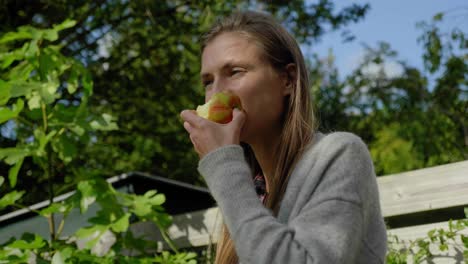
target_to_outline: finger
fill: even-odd
[[[197,153],[198,154],[200,155],[200,151],[196,140],[195,138],[196,137],[191,134],[190,137],[190,139],[194,147],[194,149]]]
[[[240,135],[244,125],[246,118],[246,113],[238,109],[234,109],[233,112],[233,120],[228,124],[229,128],[234,134],[231,135],[235,137],[233,139],[235,144],[238,144],[240,139]]]
[[[193,129],[193,128],[190,124],[189,122],[185,121],[183,125],[187,132],[192,133]]]
[[[238,110],[240,109],[235,108],[233,111],[233,120],[231,122],[236,124],[237,126],[241,127],[244,123],[246,119],[246,115],[244,111]]]
[[[190,123],[192,126],[196,126],[202,122],[203,122],[204,119],[196,114],[196,111],[192,110],[183,110],[180,115],[183,120]]]

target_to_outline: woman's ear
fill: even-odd
[[[291,63],[287,65],[286,65],[284,69],[284,76],[283,74],[284,82],[284,86],[283,95],[288,95],[292,94],[293,91],[296,84],[297,72],[297,68],[295,64]]]

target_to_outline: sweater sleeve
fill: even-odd
[[[363,218],[361,198],[358,188],[363,176],[368,177],[373,175],[373,170],[366,146],[356,137],[348,137],[331,139],[319,148],[324,150],[315,162],[318,166],[309,166],[315,170],[300,170],[310,174],[302,176],[307,180],[311,177],[317,177],[317,171],[321,178],[315,189],[305,193],[310,195],[297,216],[290,220],[288,224],[280,223],[260,201],[255,192],[249,167],[244,159],[242,148],[236,145],[225,146],[210,153],[200,161],[199,170],[204,177],[222,213],[235,245],[236,251],[241,263],[353,263],[360,249],[363,230]]]

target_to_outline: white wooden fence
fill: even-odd
[[[380,177],[378,179],[382,210],[385,218],[397,218],[405,215],[449,208],[460,207],[462,211],[464,206],[468,206],[468,161],[455,163]],[[198,247],[216,243],[222,220],[219,210],[215,207],[210,209],[174,216],[173,224],[169,229],[169,236],[181,247]],[[397,228],[388,230],[388,235],[396,235],[403,245],[409,241],[417,238],[426,237],[428,231],[437,228],[448,228],[448,222],[431,223],[429,218],[428,224]],[[431,263],[459,263],[463,257],[460,251],[460,245],[452,245],[447,253],[436,254]],[[135,224],[132,228],[135,232],[157,239],[159,235],[157,230],[144,224]],[[422,213],[420,217],[426,217]]]
[[[468,205],[468,161],[461,162],[386,176],[378,178],[378,182],[381,199],[381,203],[384,217],[388,218],[390,217],[395,218],[409,214],[420,213],[416,216],[425,217],[422,212],[431,212],[437,210],[442,210],[448,208],[456,208],[459,214],[463,214],[463,207]],[[428,231],[441,228],[448,230],[449,225],[448,221],[434,223],[430,221],[430,213],[429,213],[426,220],[428,224],[396,228],[387,230],[389,235],[396,235],[405,244],[418,238],[427,237]],[[431,249],[435,254],[432,260],[435,263],[463,263],[463,245],[461,241],[457,240],[457,244],[450,244],[448,252],[439,252],[437,244],[432,244]],[[463,233],[468,236],[468,229],[464,229]]]

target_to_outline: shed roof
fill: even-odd
[[[155,189],[166,196],[166,201],[163,206],[168,214],[172,215],[205,209],[215,206],[215,202],[207,188],[197,186],[163,177],[141,172],[129,172],[108,178],[107,181],[113,185],[117,190],[128,193],[143,194],[148,190]],[[17,210],[4,215],[0,215],[0,229],[12,223],[36,216],[38,215],[31,210],[39,210],[48,206],[50,202],[47,200],[35,204],[23,209]],[[59,202],[65,200],[76,192],[72,191],[55,197],[53,202]]]

